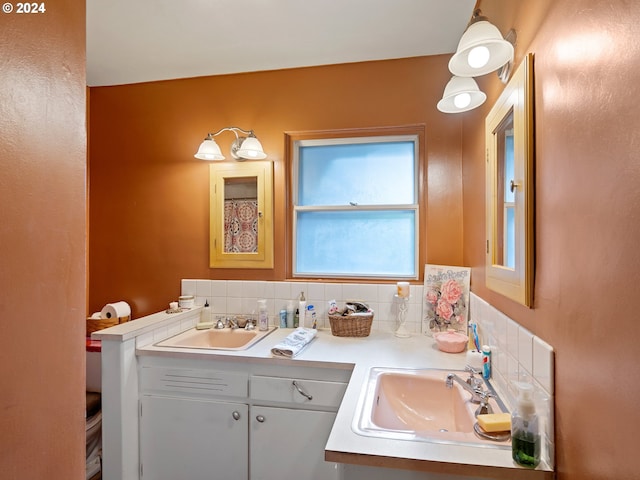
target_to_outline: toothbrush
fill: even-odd
[[[480,348],[479,339],[477,331],[477,326],[475,323],[472,325],[473,331],[473,337],[475,346],[477,351],[479,352],[481,351]]]

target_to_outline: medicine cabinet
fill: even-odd
[[[528,54],[516,71],[486,118],[485,129],[486,153],[486,287],[526,306],[532,307],[534,270],[534,205],[533,162],[534,149],[533,114],[533,54]]]
[[[272,161],[256,161],[254,162],[216,163],[210,165],[210,268],[274,268],[273,242],[273,214]]]

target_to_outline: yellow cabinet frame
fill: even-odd
[[[256,268],[265,269],[274,267],[273,234],[273,167],[270,161],[258,161],[238,163],[215,163],[210,165],[210,268]],[[255,178],[257,187],[258,220],[257,239],[257,251],[249,253],[225,252],[224,234],[225,186],[230,181]]]
[[[486,118],[485,133],[487,158],[486,179],[486,232],[487,236],[485,274],[486,287],[526,306],[531,307],[533,303],[534,259],[534,169],[533,70],[533,54],[529,53],[516,71]],[[513,265],[505,265],[503,249],[505,227],[501,220],[503,216],[500,210],[504,204],[505,185],[509,185],[514,197],[515,240]],[[513,126],[513,146],[514,174],[512,179],[504,178],[505,174],[501,169],[500,156],[504,154],[501,148],[499,134],[503,125],[512,114]]]

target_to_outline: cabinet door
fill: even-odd
[[[339,480],[341,476],[341,465],[323,460],[326,443],[335,418],[335,413],[315,411],[253,406],[251,410],[250,427],[250,480],[294,479],[299,480]]]
[[[140,478],[146,480],[175,480],[185,478],[192,480],[211,480],[248,479],[248,463],[247,459],[248,443],[248,405],[202,400],[155,396],[141,396],[140,439]]]

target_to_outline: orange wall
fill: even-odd
[[[204,278],[285,280],[284,132],[424,124],[428,162],[427,183],[428,197],[426,255],[428,263],[462,264],[462,211],[461,118],[439,113],[435,107],[449,77],[444,56],[198,78],[111,87],[91,88],[90,203],[90,311],[97,311],[107,302],[123,299],[131,304],[134,318],[157,311],[179,295],[180,278]],[[254,130],[274,163],[276,268],[272,270],[217,270],[208,268],[209,214],[209,165],[192,157],[206,133],[228,125]],[[234,137],[230,132],[218,138],[225,156]]]
[[[483,241],[485,229],[483,174],[484,166],[482,121],[502,87],[494,75],[479,79],[481,87],[490,94],[486,106],[464,118],[463,168],[464,174],[464,263],[473,267],[472,290],[553,346],[556,351],[556,443],[558,480],[640,478],[637,463],[638,410],[637,401],[640,396],[637,361],[638,329],[637,305],[640,261],[638,242],[640,235],[640,165],[637,152],[640,139],[640,122],[636,111],[640,80],[640,47],[637,41],[637,25],[640,18],[640,3],[587,0],[529,0],[518,2],[483,0],[482,10],[504,33],[514,26],[518,33],[516,55],[518,63],[528,51],[535,53],[536,187],[536,264],[534,309],[527,309],[498,295],[485,288]]]
[[[85,79],[85,1],[60,0],[46,4],[47,13],[26,15],[2,13],[0,19],[0,166],[0,203],[2,211],[0,230],[0,476],[6,480],[33,479],[68,480],[85,478],[85,346],[85,184],[86,180]]]

